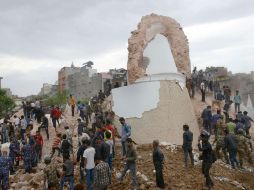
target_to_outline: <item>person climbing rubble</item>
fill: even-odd
[[[56,165],[55,164],[51,162],[51,157],[48,155],[47,154],[44,158],[44,162],[46,166],[45,167],[43,170],[44,175],[43,178],[44,179],[43,182],[45,189],[51,189],[55,188],[56,190],[60,190],[60,185],[59,181],[60,173],[58,170]]]
[[[126,139],[127,147],[127,151],[125,157],[122,159],[125,161],[124,166],[124,168],[122,172],[121,173],[120,177],[117,179],[121,182],[120,183],[122,182],[124,177],[125,177],[127,171],[130,170],[130,171],[132,178],[132,188],[135,190],[137,189],[137,181],[136,170],[137,172],[136,164],[137,154],[135,149],[133,145],[133,144],[137,144],[130,138],[128,138]]]

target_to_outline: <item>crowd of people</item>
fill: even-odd
[[[69,190],[78,189],[83,189],[86,185],[86,189],[105,190],[111,185],[112,179],[112,172],[114,168],[114,160],[116,153],[116,138],[119,138],[121,142],[123,165],[123,171],[116,177],[121,184],[128,170],[130,170],[132,185],[133,190],[138,188],[137,177],[137,153],[134,145],[136,144],[131,137],[131,126],[127,123],[123,117],[119,118],[121,129],[119,132],[115,126],[115,115],[113,111],[109,110],[106,111],[101,108],[106,96],[100,91],[97,97],[92,98],[88,104],[75,101],[74,97],[70,95],[68,103],[70,107],[72,118],[78,113],[76,132],[71,129],[69,124],[60,122],[63,115],[61,109],[57,106],[52,106],[50,112],[49,119],[41,107],[39,101],[32,103],[23,103],[23,114],[20,118],[16,115],[12,118],[5,118],[3,124],[1,124],[1,140],[2,146],[0,160],[0,176],[2,189],[8,189],[9,181],[9,174],[15,174],[15,169],[22,161],[24,173],[31,173],[38,163],[42,161],[42,152],[44,144],[44,140],[41,131],[45,130],[47,140],[49,140],[49,132],[50,122],[55,130],[55,135],[53,138],[51,152],[44,156],[43,162],[45,163],[44,174],[44,185],[45,189],[62,189],[68,184]],[[209,174],[209,170],[216,159],[221,158],[221,150],[226,163],[231,164],[232,168],[243,168],[244,157],[247,157],[247,161],[252,164],[251,152],[252,148],[251,139],[249,130],[253,121],[245,110],[242,114],[240,110],[241,97],[237,91],[234,98],[236,115],[235,118],[230,117],[229,110],[232,102],[225,92],[224,94],[216,93],[216,99],[220,101],[225,101],[223,115],[219,108],[215,114],[212,113],[212,107],[208,106],[204,109],[201,116],[203,120],[203,130],[199,138],[198,148],[202,153],[200,157],[202,161],[202,172],[206,179],[206,185],[208,189],[212,188],[214,184]],[[156,185],[160,190],[165,188],[163,175],[164,159],[164,154],[160,149],[158,140],[154,140],[152,144],[153,146],[153,162],[156,173]],[[189,126],[186,123],[183,127],[183,143],[182,147],[184,155],[184,166],[188,168],[188,156],[190,159],[191,167],[194,167],[194,160],[192,147],[193,139],[193,133],[189,130]],[[75,163],[79,163],[79,182],[75,184],[74,169]],[[56,157],[62,157],[62,168],[59,168],[52,160]],[[209,141],[210,136],[215,134],[215,150],[213,150],[212,145]],[[76,148],[73,141],[74,137],[73,133],[77,134],[78,144]],[[34,125],[35,121],[39,126],[38,129],[34,130]],[[64,127],[64,131],[60,133],[59,127]],[[4,145],[9,143],[8,147]],[[238,153],[239,159],[236,158]]]

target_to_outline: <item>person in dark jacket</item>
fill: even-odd
[[[85,142],[86,141],[82,140],[82,144],[79,148],[77,152],[77,160],[75,161],[80,162],[80,183],[84,185],[85,181],[83,180],[85,180],[84,171],[83,172],[84,166],[84,160],[83,155],[85,150],[86,150]]]
[[[72,146],[68,140],[67,141],[67,137],[65,133],[62,138],[63,138],[63,140],[61,146],[61,150],[63,157],[63,162],[65,162],[65,159],[68,157],[70,157],[70,150]]]
[[[201,116],[203,120],[203,126],[205,130],[210,132],[211,128],[212,114],[211,110],[211,106],[206,106],[208,107],[204,109]]]
[[[214,185],[209,173],[209,171],[212,165],[212,147],[209,141],[210,134],[207,131],[203,130],[199,138],[199,142],[198,145],[199,151],[202,151],[202,154],[201,159],[203,160],[202,165],[202,172],[206,179],[206,185],[208,189],[211,189]],[[201,145],[200,141],[201,139],[202,143]]]
[[[45,128],[46,133],[47,137],[47,140],[49,140],[49,136],[48,127],[49,124],[48,119],[43,112],[42,123],[41,125],[38,129],[39,132],[41,128]]]
[[[235,169],[235,162],[237,166],[239,165],[237,159],[236,160],[237,150],[237,142],[236,138],[234,134],[230,134],[228,130],[229,129],[225,129],[224,131],[225,135],[224,141],[225,143],[225,147],[229,153],[229,157],[232,168]]]
[[[188,154],[189,156],[190,157],[192,166],[194,166],[194,160],[192,150],[193,134],[190,130],[189,132],[189,126],[187,125],[183,125],[183,132],[184,130],[183,137],[183,143],[182,147],[184,152],[184,162],[186,169],[188,165]]]
[[[154,140],[153,143],[153,163],[155,168],[156,174],[156,186],[161,189],[163,189],[165,188],[163,174],[164,155],[160,149],[159,146],[159,142],[158,140]]]

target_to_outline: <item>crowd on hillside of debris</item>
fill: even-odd
[[[137,178],[137,170],[136,165],[137,153],[134,146],[136,144],[131,137],[131,126],[127,123],[123,117],[119,118],[121,125],[121,132],[115,126],[115,113],[111,110],[106,111],[102,109],[102,104],[107,97],[101,90],[96,97],[92,98],[88,104],[77,102],[71,94],[67,103],[71,109],[71,117],[78,116],[77,137],[74,137],[68,123],[59,122],[64,114],[60,105],[52,105],[49,119],[42,108],[39,100],[33,103],[23,102],[23,114],[20,118],[16,115],[12,118],[6,117],[1,125],[1,138],[0,175],[0,185],[4,190],[9,188],[9,175],[15,174],[15,169],[19,164],[23,165],[24,173],[30,173],[33,167],[36,167],[39,162],[45,162],[44,175],[44,185],[43,189],[62,189],[67,186],[70,190],[77,189],[90,189],[101,190],[108,189],[111,185],[112,172],[114,169],[115,148],[116,138],[121,139],[123,166],[123,170],[119,176],[116,176],[120,183],[124,178],[127,171],[130,170],[133,189],[138,189]],[[253,121],[245,110],[242,114],[240,109],[241,97],[237,91],[232,102],[230,98],[229,89],[225,87],[223,95],[220,90],[216,91],[215,99],[220,102],[219,107],[214,115],[210,105],[202,111],[203,129],[200,134],[198,147],[201,152],[200,160],[202,160],[202,172],[206,180],[206,185],[207,189],[211,189],[214,185],[209,173],[210,168],[215,161],[221,157],[221,150],[223,154],[225,162],[231,164],[232,168],[242,168],[244,163],[244,158],[247,157],[247,161],[252,164],[251,152],[252,150],[251,138],[249,130]],[[164,157],[163,153],[159,147],[159,141],[151,139],[153,146],[153,161],[156,172],[156,185],[158,189],[164,189],[163,171]],[[194,167],[194,160],[192,152],[193,134],[189,129],[188,123],[182,126],[183,130],[183,143],[182,147],[184,154],[184,164],[185,168]],[[45,141],[41,132],[45,131],[48,140],[50,135],[54,135],[51,153],[42,157],[42,152]],[[63,167],[59,168],[51,162],[54,157],[61,157],[63,160]],[[79,172],[79,181],[74,181],[74,163],[80,163]],[[232,118],[229,113],[230,106],[234,102],[235,104],[236,118]],[[215,134],[215,150],[213,150],[212,145],[209,141],[211,135]],[[78,138],[78,149],[74,151],[73,138]],[[49,134],[49,126],[55,128],[55,134]],[[202,85],[206,88],[208,83],[204,84],[202,80],[199,87],[202,92]],[[38,129],[34,130],[34,125],[35,121],[39,125]],[[70,156],[76,153],[76,160],[72,160]],[[64,132],[60,133],[58,127],[64,127]],[[191,165],[188,167],[188,157],[190,157]],[[236,158],[238,153],[239,159]]]

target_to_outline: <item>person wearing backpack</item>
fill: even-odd
[[[119,120],[122,126],[121,129],[121,137],[122,151],[122,155],[123,157],[126,156],[127,150],[127,146],[126,142],[127,138],[129,138],[131,135],[131,127],[130,125],[126,123],[125,119],[122,116]]]
[[[229,157],[230,163],[233,169],[235,169],[235,163],[238,167],[239,164],[236,158],[237,152],[237,140],[234,134],[230,134],[228,130],[229,129],[225,129],[224,131],[225,137],[224,136],[225,147],[229,153]]]
[[[193,168],[194,164],[194,159],[192,151],[193,134],[189,129],[189,126],[185,124],[184,126],[183,124],[183,132],[184,130],[183,137],[183,143],[182,147],[184,152],[184,160],[185,168],[189,167],[188,166],[188,154],[191,160],[191,164]]]
[[[202,155],[200,157],[201,160],[203,160],[202,163],[202,172],[204,176],[206,179],[206,186],[209,190],[210,189],[214,186],[214,184],[210,176],[209,172],[213,162],[215,162],[214,155],[211,144],[210,145],[209,139],[210,135],[207,131],[203,130],[198,140],[199,140],[198,147],[200,152],[201,151],[202,151]]]

